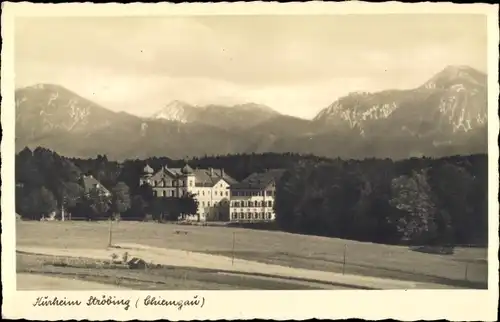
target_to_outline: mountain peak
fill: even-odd
[[[195,107],[189,104],[179,100],[173,100],[158,111],[153,114],[152,117],[154,119],[160,119],[173,121],[177,121],[182,123],[186,123],[190,121],[190,116],[193,112],[192,111]]]
[[[485,86],[486,82],[486,74],[479,71],[469,66],[463,65],[449,65],[439,72],[426,82],[423,86],[426,88],[449,88],[455,85],[461,85],[465,87],[470,86]]]

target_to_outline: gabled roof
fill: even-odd
[[[189,174],[194,176],[195,180],[195,187],[212,187],[216,184],[221,180],[225,181],[230,185],[235,184],[238,182],[226,173],[225,173],[223,169],[192,169],[188,164],[182,168],[172,168],[164,167],[154,174],[150,179],[155,181],[167,179],[172,180]]]
[[[162,167],[161,169],[154,174],[151,178],[153,180],[159,180],[166,179],[166,178],[171,180],[176,178],[181,175],[182,175],[182,172],[180,168],[172,168]]]
[[[285,169],[273,169],[265,172],[253,173],[241,182],[230,187],[236,189],[263,189],[267,187],[271,182],[275,182],[279,180],[285,172]]]
[[[110,193],[110,191],[106,188],[96,179],[91,175],[83,175],[81,179],[85,194],[86,193],[88,193],[97,186],[102,191],[107,192],[105,193]]]
[[[211,187],[218,183],[220,180],[224,180],[230,185],[237,183],[237,181],[220,169],[212,169],[212,172],[208,169],[194,169],[195,183],[196,187]]]

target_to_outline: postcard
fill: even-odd
[[[38,4],[28,3],[2,3],[2,204],[2,316],[13,319],[166,320],[264,319],[275,320],[329,319],[464,320],[496,321],[498,289],[498,4],[319,2],[298,3],[249,2],[231,3]]]

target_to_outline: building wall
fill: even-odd
[[[179,178],[177,187],[175,180],[150,180],[146,177],[140,178],[140,184],[148,183],[152,186],[153,192],[156,197],[180,197],[188,192],[194,194],[195,198],[198,202],[198,210],[196,215],[188,216],[187,220],[198,220],[202,221],[213,220],[229,220],[229,206],[230,194],[229,185],[226,181],[221,180],[212,187],[204,187],[196,186],[195,177],[190,175]]]
[[[266,189],[256,190],[233,189],[231,192],[230,221],[234,222],[265,221],[270,221],[275,220],[274,204],[275,196],[275,190],[274,185],[266,187]]]
[[[212,187],[188,187],[188,191],[194,194],[195,198],[198,202],[198,212],[201,221],[210,220],[208,221],[229,219],[229,205],[230,195],[229,184],[223,180],[221,180]]]

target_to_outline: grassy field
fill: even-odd
[[[406,247],[384,245],[329,238],[235,228],[186,226],[166,224],[131,222],[121,222],[113,226],[113,243],[135,243],[153,246],[223,255],[266,263],[315,270],[353,274],[423,282],[437,283],[462,287],[487,288],[487,250],[478,248],[464,249],[457,248],[454,255],[438,255],[415,252]],[[70,248],[106,248],[108,240],[108,222],[39,222],[19,221],[16,228],[17,244],[27,246]],[[246,284],[240,280],[235,284],[216,281],[217,289],[222,289],[220,285],[234,285],[229,288]],[[344,251],[346,255],[344,268]]]
[[[330,284],[262,276],[252,276],[245,274],[229,274],[194,268],[166,267],[150,268],[146,270],[138,269],[103,269],[75,267],[63,267],[53,264],[54,257],[50,256],[25,254],[17,254],[16,261],[18,276],[18,289],[36,289],[37,285],[28,285],[28,283],[40,283],[40,280],[34,277],[39,276],[53,278],[46,281],[42,278],[40,287],[51,286],[47,288],[63,290],[78,287],[77,281],[81,281],[90,285],[83,284],[82,288],[96,289],[103,284],[107,290],[111,286],[116,289],[159,290],[247,290],[251,289],[268,290],[342,289],[346,287]],[[64,258],[58,258],[57,262],[64,262]],[[63,283],[70,278],[71,283]]]

